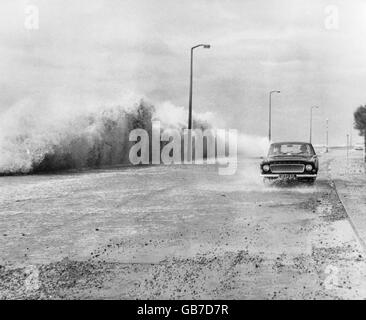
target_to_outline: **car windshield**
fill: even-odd
[[[314,155],[314,153],[313,149],[310,144],[300,143],[277,143],[271,145],[269,151],[269,156],[273,156],[294,155],[304,155],[309,156]]]

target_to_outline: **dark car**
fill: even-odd
[[[319,161],[312,144],[303,142],[279,142],[270,144],[268,155],[262,162],[260,165],[261,175],[265,180],[281,178],[288,179],[293,179],[295,178],[305,180],[309,182],[314,182],[317,176],[319,165]]]

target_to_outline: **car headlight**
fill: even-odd
[[[264,169],[262,170],[268,172],[270,169],[269,165],[263,165],[262,169]]]
[[[307,164],[306,166],[306,170],[309,171],[310,171],[314,168],[313,167],[311,164]]]

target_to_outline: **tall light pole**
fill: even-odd
[[[187,144],[188,142],[187,151],[187,156],[186,161],[188,162],[192,161],[192,135],[191,131],[192,127],[192,101],[193,81],[193,53],[194,49],[201,47],[208,49],[211,47],[209,44],[200,44],[195,46],[194,45],[191,49],[190,64],[190,77],[189,98],[189,106],[188,127],[188,139]]]
[[[280,91],[278,90],[274,90],[269,92],[269,131],[268,138],[270,143],[271,139],[271,106],[272,94],[275,93],[280,93]]]
[[[347,139],[347,144],[346,148],[347,152],[347,167],[348,169],[349,155],[349,141],[350,135],[348,134],[346,135]]]
[[[328,151],[329,146],[328,141],[329,143],[328,138],[329,140],[329,135],[328,130],[329,132],[329,121],[327,117],[326,122],[326,151],[324,152],[328,153],[329,149]]]
[[[189,110],[188,125],[188,129],[192,129],[192,97],[193,79],[193,53],[194,49],[199,48],[197,47],[202,47],[209,50],[210,46],[209,44],[200,44],[191,48],[190,68],[190,79],[189,98]]]
[[[353,136],[352,131],[353,129],[351,125],[350,132],[350,148],[352,148],[353,141],[351,140],[353,140]]]
[[[312,106],[310,109],[310,135],[309,133],[310,137],[310,143],[312,143],[312,112],[314,108],[318,108],[317,109],[320,107],[316,106]]]

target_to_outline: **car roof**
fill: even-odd
[[[294,141],[283,141],[278,142],[274,142],[270,144],[272,145],[273,144],[305,144],[309,145],[312,144],[308,142]]]

